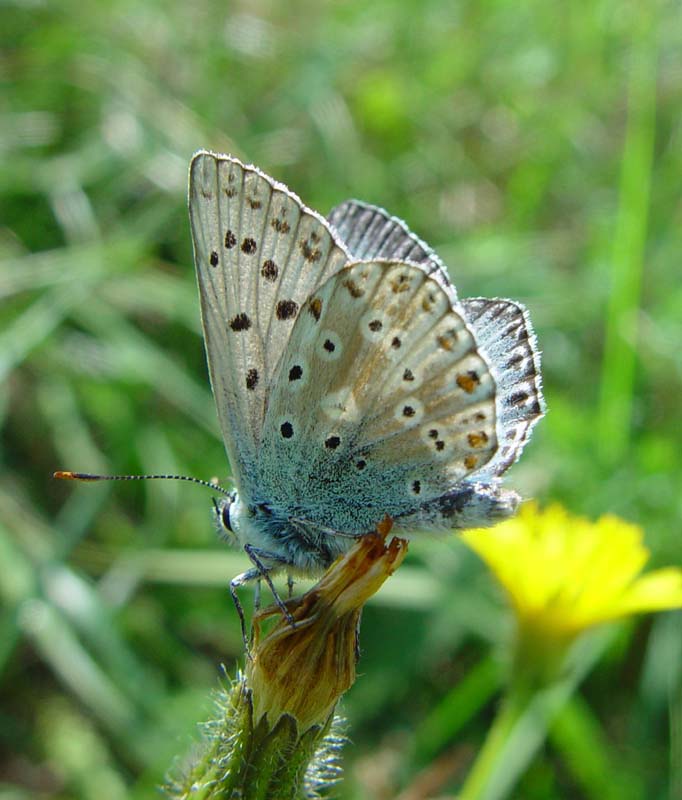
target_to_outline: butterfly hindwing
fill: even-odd
[[[502,474],[516,461],[529,438],[533,427],[544,413],[545,407],[541,385],[540,358],[531,324],[527,312],[523,306],[510,300],[479,298],[468,298],[462,302],[468,321],[474,332],[482,350],[488,357],[493,369],[498,388],[497,393],[499,428],[502,432],[499,450],[484,469],[487,474],[498,476]]]
[[[433,250],[422,240],[413,233],[402,220],[381,208],[355,200],[347,200],[335,207],[328,216],[329,221],[342,239],[354,260],[385,259],[405,261],[421,264],[438,282],[454,303],[457,297],[456,290],[449,279],[446,267]]]
[[[265,500],[280,508],[291,508],[291,515],[330,529],[351,533],[370,531],[386,512],[394,517],[437,496],[488,462],[497,452],[495,382],[460,309],[423,265],[377,260],[351,264],[327,280],[304,302],[274,376],[260,444],[258,484]]]
[[[202,151],[194,156],[190,170],[190,215],[208,364],[223,436],[235,478],[242,495],[248,498],[253,488],[265,407],[273,371],[286,347],[296,317],[311,291],[348,262],[347,251],[324,219],[303,205],[298,197],[253,166],[244,166],[238,159]]]

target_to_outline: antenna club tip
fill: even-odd
[[[91,480],[95,480],[96,478],[87,474],[70,471],[55,471],[53,474],[53,478],[57,479],[72,480],[80,480],[84,481]]]

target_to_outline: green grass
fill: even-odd
[[[674,2],[594,0],[556,6],[536,0],[312,3],[57,3],[8,3],[0,8],[0,413],[0,798],[151,798],[173,758],[187,750],[197,722],[206,717],[221,662],[233,673],[242,642],[225,584],[246,562],[213,534],[206,491],[175,484],[77,486],[52,482],[51,470],[184,473],[205,478],[228,473],[205,368],[186,208],[187,165],[200,146],[233,153],[264,168],[323,213],[350,195],[378,204],[400,216],[443,256],[461,295],[509,296],[528,304],[540,340],[549,413],[507,481],[525,494],[592,516],[611,511],[644,526],[655,564],[682,562],[682,430],[679,399],[682,389],[681,195],[682,17]],[[407,562],[364,614],[361,677],[344,702],[350,729],[344,798],[416,797],[417,781],[444,775],[432,796],[453,796],[492,719],[509,619],[481,567],[455,540],[415,543]],[[628,626],[608,640],[602,656],[538,749],[513,798],[601,798],[614,771],[633,800],[681,796],[679,616],[670,615]]]

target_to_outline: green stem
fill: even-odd
[[[607,315],[599,413],[599,438],[600,456],[603,463],[613,465],[621,461],[629,444],[632,406],[636,366],[638,313],[648,226],[648,216],[656,119],[657,45],[655,15],[648,3],[642,3],[635,14],[628,95],[628,122],[622,162],[619,208],[613,243],[611,270],[611,286]]]
[[[459,793],[458,800],[485,800],[488,786],[493,773],[503,751],[511,736],[513,730],[527,709],[534,695],[524,686],[518,684],[510,688],[494,721],[489,731],[483,746]]]
[[[324,725],[316,725],[300,733],[295,719],[289,715],[282,715],[273,727],[264,716],[255,725],[251,692],[242,676],[233,682],[229,690],[219,694],[217,716],[204,726],[205,747],[198,759],[188,771],[172,780],[166,788],[166,796],[171,800],[225,800],[238,797],[244,800],[299,800],[318,796],[318,792],[332,785],[338,778],[337,756],[341,741],[337,734],[330,732],[331,719]]]

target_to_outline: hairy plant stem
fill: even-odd
[[[287,600],[288,620],[276,606],[262,611],[254,618],[252,643],[245,673],[237,676],[228,689],[219,693],[216,717],[204,726],[205,747],[193,765],[167,787],[167,796],[176,800],[217,800],[222,797],[243,800],[305,800],[318,797],[341,777],[338,756],[343,740],[333,713],[339,698],[353,684],[358,650],[357,633],[362,607],[403,560],[408,545],[397,538],[385,544],[391,521],[386,520],[375,534],[366,535],[330,567],[317,584],[302,596]]]

